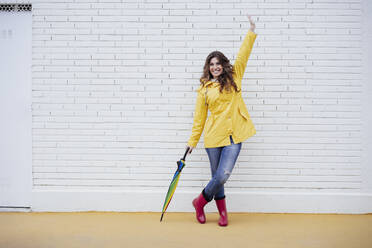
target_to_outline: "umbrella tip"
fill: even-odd
[[[160,220],[161,223],[163,218],[164,213],[162,213]]]

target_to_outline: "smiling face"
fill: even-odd
[[[217,79],[222,73],[223,72],[223,68],[217,57],[213,57],[210,61],[209,66],[209,70],[213,78]]]

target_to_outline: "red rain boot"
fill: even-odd
[[[204,212],[204,206],[208,203],[205,199],[202,193],[198,196],[198,197],[193,200],[192,203],[196,211],[196,217],[198,221],[202,224],[203,224],[207,221],[206,220]]]
[[[221,226],[227,226],[228,224],[228,220],[226,206],[225,199],[220,199],[222,200],[216,200],[215,199],[216,203],[220,216],[220,218],[218,224]]]

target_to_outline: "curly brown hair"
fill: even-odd
[[[218,80],[220,83],[220,90],[221,94],[224,89],[225,89],[229,92],[231,92],[231,87],[233,87],[236,92],[240,92],[239,91],[236,84],[233,79],[233,66],[231,65],[229,60],[222,52],[218,51],[212,51],[207,57],[204,64],[203,73],[200,79],[200,83],[203,85],[207,82],[214,78],[213,77],[209,69],[209,65],[212,58],[216,57],[221,64],[223,68],[223,71],[218,78]]]

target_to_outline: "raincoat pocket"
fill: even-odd
[[[244,118],[247,120],[250,118],[249,115],[248,111],[245,109],[247,108],[245,108],[240,105],[239,106],[239,112],[243,117]]]

